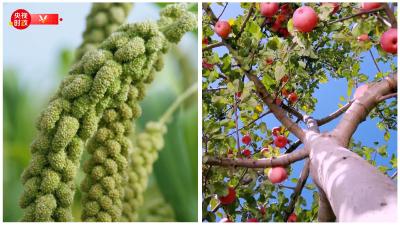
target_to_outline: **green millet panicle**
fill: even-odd
[[[144,132],[137,135],[135,145],[132,152],[129,156],[128,177],[128,181],[125,185],[125,195],[123,199],[123,210],[121,218],[121,222],[136,221],[137,219],[139,207],[141,207],[143,202],[143,194],[146,189],[148,181],[148,178],[152,171],[154,162],[155,162],[158,156],[158,151],[162,149],[164,145],[164,140],[163,136],[166,132],[166,127],[164,124],[157,122],[147,122]]]
[[[82,202],[83,206],[82,221],[99,221],[103,222],[120,221],[123,207],[122,201],[125,194],[124,186],[127,181],[127,174],[128,156],[132,149],[132,144],[128,137],[132,129],[132,121],[141,115],[141,109],[138,102],[145,97],[146,87],[153,80],[155,71],[162,70],[162,55],[168,50],[170,39],[166,39],[160,26],[155,23],[147,22],[123,25],[100,45],[100,49],[105,49],[113,53],[113,58],[122,65],[122,83],[114,86],[120,90],[118,95],[112,98],[113,102],[103,109],[98,129],[89,141],[87,148],[90,157],[84,164],[84,170],[86,176],[82,183],[81,187],[83,194]],[[186,32],[195,28],[184,27],[180,29],[181,37]],[[187,10],[179,5],[169,5],[166,9],[178,7],[183,10]],[[172,23],[178,23],[180,17],[168,20]],[[143,174],[147,179],[148,174]],[[186,15],[186,12],[181,15]]]
[[[23,221],[72,221],[71,206],[75,190],[74,182],[84,143],[90,138],[87,149],[92,156],[85,165],[87,176],[84,183],[83,210],[82,219],[89,221],[116,221],[121,214],[122,206],[123,190],[122,186],[128,153],[131,145],[126,136],[131,128],[132,119],[137,118],[141,112],[138,102],[144,97],[145,87],[153,78],[155,70],[160,70],[161,55],[167,51],[169,42],[173,41],[164,35],[156,23],[145,22],[125,25],[109,36],[98,48],[89,51],[74,65],[69,74],[61,84],[57,92],[41,115],[37,122],[38,135],[31,145],[32,160],[22,175],[22,181],[24,189],[20,199],[20,205],[24,210]],[[178,23],[178,17],[170,23]],[[177,7],[176,5],[171,5],[166,8]],[[178,33],[185,34],[181,29]]]
[[[84,54],[89,50],[96,49],[101,42],[105,39],[121,25],[125,22],[127,18],[132,7],[132,3],[93,3],[91,10],[86,19],[86,29],[83,34],[83,43],[79,47],[76,52],[76,60],[81,59]]]

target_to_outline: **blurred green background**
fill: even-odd
[[[91,8],[90,4],[41,3],[41,4],[8,3],[4,5],[3,23],[4,30],[3,69],[3,144],[3,180],[3,221],[17,221],[21,218],[22,212],[18,205],[19,197],[22,192],[22,185],[20,181],[20,176],[30,159],[29,146],[36,134],[35,122],[39,114],[57,88],[61,80],[66,74],[74,59],[74,51],[82,41],[81,36],[85,26],[85,18]],[[166,144],[159,157],[154,167],[154,172],[149,181],[149,186],[145,194],[145,203],[140,212],[139,221],[197,221],[197,155],[197,96],[192,96],[175,114],[168,126],[168,132],[165,138]],[[165,67],[157,76],[142,104],[143,114],[136,126],[138,133],[147,121],[157,120],[180,94],[197,81],[197,32],[193,32],[184,36],[180,44],[172,48],[169,54],[165,56]],[[22,32],[7,25],[10,16],[14,9],[24,8],[32,13],[59,13],[63,19],[62,25],[56,26],[30,27]],[[166,4],[146,3],[135,3],[127,22],[142,21],[148,19],[154,20],[158,18],[158,11]],[[79,221],[81,209],[80,199],[81,195],[78,188],[76,193],[73,209],[75,220]],[[78,186],[83,178],[83,172],[79,171],[76,182]],[[197,5],[193,4],[189,8],[197,14]],[[87,157],[84,152],[83,159]]]

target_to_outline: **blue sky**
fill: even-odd
[[[313,96],[318,99],[315,112],[312,116],[317,119],[324,117],[338,109],[338,104],[344,102],[340,102],[340,96],[347,98],[347,83],[345,79],[338,80],[330,79],[328,83],[320,85],[320,89],[317,89]],[[393,153],[397,153],[397,131],[390,131],[391,139],[386,143],[383,138],[384,132],[379,130],[376,126],[378,119],[367,120],[359,125],[359,126],[353,137],[357,141],[361,141],[365,146],[373,147],[373,142],[378,141],[382,144],[387,144],[389,157]],[[363,60],[361,66],[360,73],[365,74],[371,78],[378,72],[368,52],[362,54]],[[238,3],[230,3],[221,17],[221,20],[226,20],[237,17],[238,15],[243,14],[243,11]],[[298,178],[303,166],[303,160],[292,165],[293,171],[291,178]],[[262,121],[266,122],[268,127],[280,126],[279,122],[270,114],[262,119]],[[320,127],[321,132],[331,130],[339,123],[341,116],[328,124]],[[312,192],[305,189],[304,188],[302,196],[306,198],[309,207],[312,199]],[[217,17],[218,17],[222,11],[223,7],[213,3],[211,7]],[[383,165],[388,164],[388,160],[383,160],[383,158],[378,155],[376,157],[377,165]],[[387,64],[380,63],[378,64],[382,72],[390,71],[389,65]],[[226,48],[222,47],[213,49],[221,56],[227,52]],[[282,183],[289,186],[295,186],[295,184],[289,181]],[[378,54],[375,49],[371,50],[376,57]],[[286,190],[285,193],[288,196],[293,192]],[[215,34],[212,39],[220,39]],[[293,140],[297,140],[291,135],[290,138]],[[311,178],[309,178],[308,183],[312,182]],[[242,123],[238,126],[241,127]],[[389,172],[391,175],[393,172]]]

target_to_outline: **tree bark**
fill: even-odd
[[[310,171],[313,179],[326,195],[338,222],[368,222],[377,221],[381,222],[386,221],[397,222],[397,191],[394,182],[358,155],[341,146],[331,134],[318,134],[311,131],[306,134],[306,146],[310,151],[310,156],[311,166]]]

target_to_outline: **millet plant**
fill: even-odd
[[[90,14],[98,13],[93,17],[88,19],[88,29],[92,23],[98,26],[108,23],[113,25],[102,26],[105,40],[99,44],[94,44],[86,50],[85,43],[97,42],[101,39],[101,35],[94,39],[88,38],[94,33],[93,37],[101,33],[88,31],[81,49],[84,53],[80,60],[78,49],[77,61],[40,117],[37,123],[38,135],[31,146],[32,159],[22,176],[24,191],[20,199],[20,205],[24,210],[23,221],[72,221],[71,207],[75,191],[74,182],[84,147],[91,156],[84,162],[83,169],[86,175],[81,185],[83,211],[81,216],[83,221],[126,221],[132,218],[121,211],[129,205],[136,205],[135,201],[127,201],[126,197],[131,193],[125,190],[138,186],[145,187],[139,180],[137,184],[131,175],[148,176],[153,159],[146,159],[146,150],[154,157],[153,149],[160,149],[162,145],[156,143],[149,148],[146,144],[137,143],[138,151],[132,152],[133,145],[128,136],[132,131],[132,122],[142,114],[139,103],[145,96],[147,86],[153,81],[155,72],[162,69],[163,54],[167,52],[170,45],[179,42],[182,36],[196,27],[196,17],[185,9],[185,5],[168,5],[160,12],[160,19],[156,22],[142,22],[122,25],[107,37],[117,24],[123,21],[122,17],[126,17],[129,6],[112,4],[108,7],[94,6]],[[156,132],[158,127],[148,124],[145,132]],[[162,132],[165,132],[164,121],[160,126],[160,135],[156,135],[162,143]],[[147,160],[148,164],[136,164],[140,155]],[[156,137],[150,134],[147,138]],[[128,172],[128,168],[136,170]],[[125,16],[115,16],[120,13]],[[143,194],[142,190],[136,194]],[[129,163],[134,165],[128,167]]]

